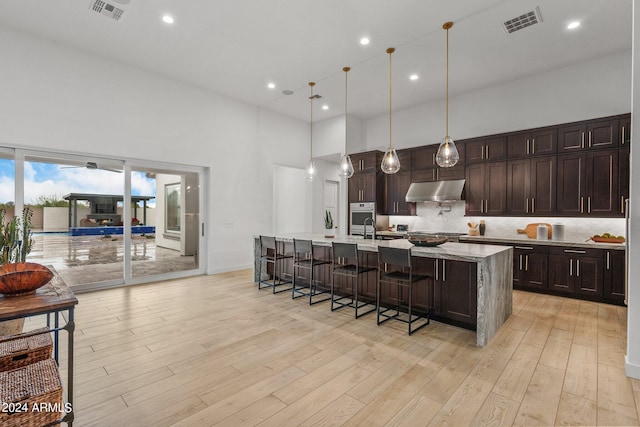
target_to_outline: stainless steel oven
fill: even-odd
[[[365,202],[363,203],[351,203],[350,206],[349,216],[350,232],[351,235],[364,235],[366,226],[367,235],[373,236],[376,224],[376,210],[374,202]]]

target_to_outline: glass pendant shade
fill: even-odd
[[[349,155],[344,155],[341,160],[340,167],[338,173],[340,177],[347,178],[347,179],[352,177],[354,173],[354,168],[351,160]]]
[[[441,143],[438,149],[436,156],[436,163],[441,167],[451,167],[455,166],[459,159],[459,153],[455,144],[452,138],[448,136],[446,136]]]
[[[393,174],[397,173],[400,169],[400,162],[397,154],[395,148],[389,148],[385,153],[382,160],[381,164],[381,168],[384,173],[389,174]]]
[[[315,162],[312,160],[310,160],[307,170],[307,180],[312,182],[316,175],[316,171]]]

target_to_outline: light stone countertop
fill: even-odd
[[[570,239],[560,240],[544,240],[530,239],[524,234],[518,234],[513,236],[472,236],[466,235],[460,236],[460,242],[477,243],[492,242],[518,245],[519,244],[535,245],[558,246],[564,246],[595,249],[625,250],[625,243],[602,243],[590,241],[579,241]]]
[[[359,250],[377,252],[377,248],[381,246],[387,247],[406,248],[410,248],[413,256],[475,262],[482,261],[498,253],[511,249],[511,246],[487,245],[481,245],[470,243],[445,243],[436,247],[420,247],[412,245],[407,239],[385,240],[365,240],[361,237],[347,236],[337,236],[333,238],[327,238],[320,234],[304,233],[291,233],[276,236],[277,240],[290,242],[294,239],[300,239],[311,240],[314,245],[323,246],[331,246],[331,242],[344,243],[356,243]]]

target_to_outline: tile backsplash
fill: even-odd
[[[466,233],[468,229],[467,223],[472,221],[477,223],[481,220],[485,220],[486,228],[485,236],[502,237],[516,236],[518,228],[523,228],[530,223],[565,224],[565,240],[585,240],[595,234],[602,234],[606,232],[616,235],[625,235],[625,219],[618,218],[532,217],[465,217],[465,202],[442,203],[442,208],[434,202],[417,203],[417,216],[389,216],[389,225],[405,224],[409,225],[409,231],[448,232]]]

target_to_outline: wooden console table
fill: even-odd
[[[60,276],[56,273],[50,282],[37,290],[35,294],[23,296],[5,297],[0,294],[0,321],[29,317],[47,314],[47,325],[54,334],[54,359],[59,366],[59,331],[64,330],[68,331],[67,386],[67,398],[71,411],[65,414],[58,422],[66,422],[68,426],[72,426],[74,418],[73,407],[73,371],[74,349],[74,332],[75,328],[74,309],[79,302],[66,283],[62,280]],[[60,326],[60,317],[67,321],[64,326]],[[48,267],[55,272],[54,268]]]

